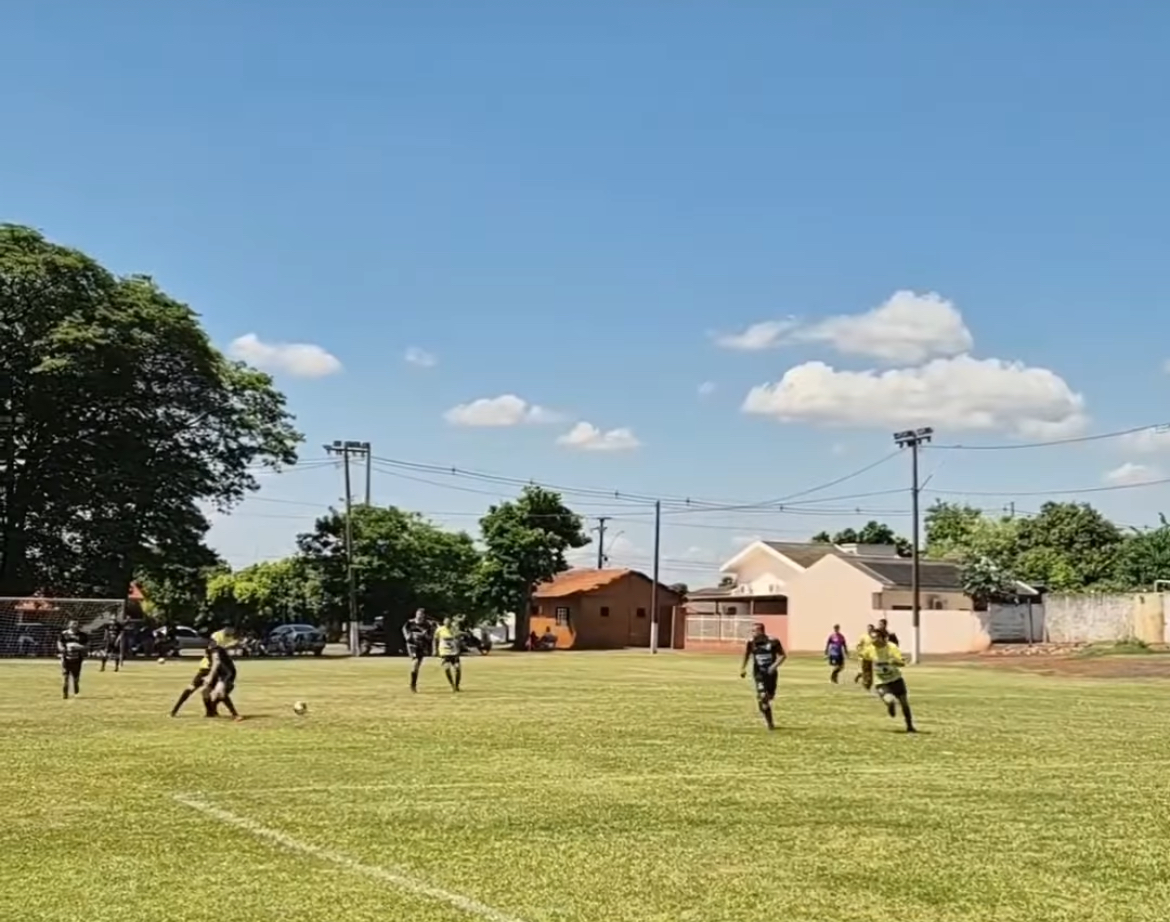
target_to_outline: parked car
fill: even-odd
[[[311,653],[315,656],[323,655],[327,642],[326,633],[316,626],[301,624],[280,625],[270,632],[265,644],[271,656],[282,648],[287,654]]]

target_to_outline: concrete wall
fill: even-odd
[[[880,583],[849,564],[834,556],[826,556],[803,573],[800,578],[791,580],[788,596],[789,623],[788,628],[790,647],[794,652],[823,652],[826,640],[834,624],[838,624],[852,647],[868,625],[876,623],[883,613],[873,610],[873,595],[883,587]]]
[[[923,656],[979,653],[988,649],[992,642],[988,627],[988,613],[956,610],[922,610],[920,614],[920,648]],[[908,655],[913,651],[913,619],[911,611],[899,610],[873,612],[875,617],[887,619],[890,629],[899,636],[901,650]]]
[[[1155,593],[1133,593],[1129,594],[1055,594],[1045,597],[1045,622],[1046,640],[1053,643],[1092,643],[1137,639],[1147,643],[1163,643],[1170,640],[1166,625],[1169,594]]]
[[[923,588],[920,592],[920,604],[923,610],[936,606],[942,609],[970,611],[975,607],[971,597],[960,591],[944,591]],[[911,589],[887,589],[882,591],[879,607],[886,609],[912,606],[913,594]]]
[[[994,643],[1012,643],[1043,642],[1045,638],[1045,611],[1043,603],[1021,604],[1011,604],[991,603],[986,614],[988,633]]]

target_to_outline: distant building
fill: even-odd
[[[850,643],[869,625],[885,618],[906,644],[910,639],[912,600],[912,561],[898,556],[893,545],[842,545],[756,541],[741,550],[721,567],[728,585],[689,592],[684,609],[683,646],[687,649],[729,649],[741,647],[755,622],[761,622],[792,651],[820,652],[833,625],[839,624]],[[989,615],[963,590],[960,565],[947,561],[921,560],[919,592],[922,615],[922,651],[929,653],[966,653],[984,650],[993,640]],[[1020,583],[1015,589],[1021,598],[1039,598],[1038,590]]]
[[[630,647],[649,647],[653,583],[646,575],[632,569],[573,569],[560,574],[550,582],[539,585],[533,595],[529,628],[539,636],[551,631],[556,636],[558,649],[612,649]],[[658,589],[658,643],[661,648],[676,646],[673,613],[683,600],[683,595],[660,583]]]

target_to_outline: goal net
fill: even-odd
[[[80,630],[88,634],[91,653],[104,647],[107,628],[114,620],[123,620],[126,606],[125,600],[48,598],[41,597],[19,598],[0,598],[0,657],[55,657],[57,653],[56,643],[59,632],[72,620],[77,622]]]

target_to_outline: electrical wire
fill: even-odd
[[[948,444],[931,444],[923,446],[924,450],[931,451],[945,450],[960,451],[1003,451],[1033,449],[1093,442],[1124,437],[1146,431],[1161,432],[1170,432],[1170,425],[1164,424],[1149,424],[1110,432],[1027,443],[1011,443],[980,445]]]
[[[1033,491],[965,491],[926,489],[921,492],[941,495],[964,496],[1009,497],[1034,497],[1094,494],[1142,488],[1170,484],[1170,478],[1160,478],[1140,482],[1083,488]]]

